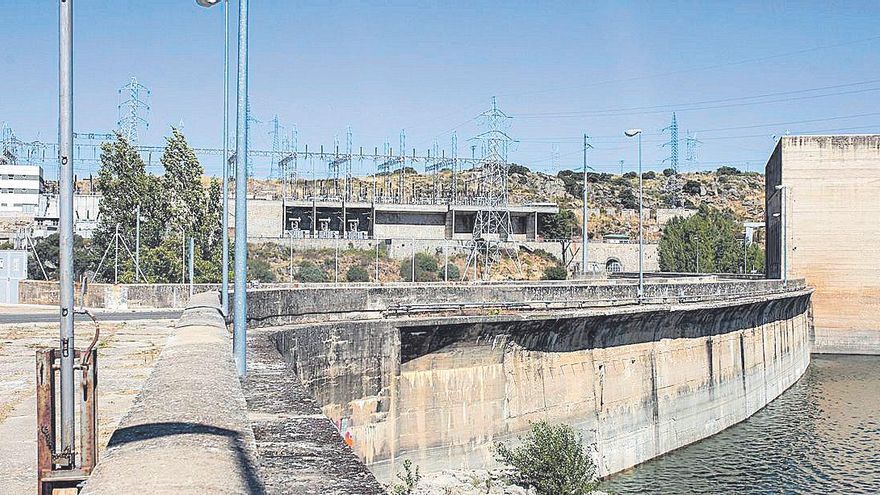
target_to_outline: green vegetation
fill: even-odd
[[[296,276],[296,281],[303,283],[322,283],[327,281],[327,276],[325,272],[313,262],[309,261],[304,261],[299,264]]]
[[[370,275],[367,269],[361,266],[357,265],[353,265],[347,270],[346,275],[346,280],[349,282],[370,282]]]
[[[653,179],[657,178],[656,177],[656,173],[653,171],[647,171],[642,174],[642,178],[646,180]]]
[[[35,249],[49,280],[58,280],[59,256],[59,234],[55,233],[47,237],[35,241]],[[78,235],[74,235],[74,278],[79,279],[82,275],[92,264],[93,260],[84,239]],[[41,280],[45,278],[39,264],[31,252],[28,258],[28,277],[32,279]]]
[[[525,166],[516,164],[511,164],[508,169],[508,174],[516,174],[525,175],[530,173],[530,169]]]
[[[418,466],[413,467],[412,463],[409,459],[405,459],[403,465],[404,471],[396,475],[400,482],[391,487],[390,491],[390,495],[412,495],[421,477]]]
[[[694,180],[687,180],[682,189],[683,193],[690,195],[699,195],[701,191],[701,185],[698,181]]]
[[[542,275],[542,279],[547,280],[563,280],[567,279],[568,272],[567,272],[566,268],[560,265],[554,265],[546,267]]]
[[[415,282],[430,282],[442,279],[442,274],[438,274],[438,264],[434,257],[424,253],[415,253]],[[411,281],[413,278],[413,267],[411,258],[401,262],[399,272],[401,278],[406,281]]]
[[[254,281],[266,283],[276,282],[276,275],[267,261],[263,259],[257,258],[249,257],[247,262],[248,268],[248,278]]]
[[[495,458],[502,463],[514,469],[513,482],[524,487],[534,487],[538,495],[587,495],[597,488],[596,469],[583,444],[582,437],[566,424],[552,425],[544,421],[532,423],[530,432],[524,437],[520,437],[521,445],[512,449],[500,442],[495,443]]]
[[[620,191],[618,198],[620,202],[622,208],[627,209],[638,209],[639,207],[638,199],[635,195],[631,188],[627,188]]]
[[[446,271],[446,275],[450,281],[455,281],[461,279],[461,274],[460,270],[457,265],[451,264],[453,263],[449,263],[444,266],[444,270]],[[441,271],[440,275],[442,276],[444,275],[444,271]]]
[[[663,175],[666,177],[670,177],[676,175],[676,171],[672,168],[667,168],[663,170]]]
[[[721,176],[728,175],[740,175],[741,171],[734,167],[728,166],[722,166],[717,169],[717,175]]]
[[[659,246],[660,270],[672,272],[728,273],[742,272],[745,257],[749,271],[763,272],[763,251],[759,245],[754,243],[744,250],[740,225],[729,212],[723,212],[703,206],[699,209],[698,213],[686,219],[679,217],[672,219],[664,228]]]
[[[564,209],[560,209],[557,214],[549,215],[543,215],[539,217],[538,234],[547,240],[566,239],[570,239],[574,231],[580,231],[574,211]]]

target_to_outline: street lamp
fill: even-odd
[[[638,164],[639,186],[639,217],[638,221],[639,229],[639,278],[638,299],[641,304],[644,294],[644,256],[643,233],[643,183],[642,172],[641,129],[629,129],[624,132],[626,137],[633,137],[638,136]]]
[[[224,8],[224,72],[223,95],[223,155],[221,168],[222,172],[222,188],[223,192],[222,203],[222,222],[221,285],[220,295],[221,299],[221,308],[224,316],[228,315],[228,215],[228,159],[229,155],[228,150],[228,82],[229,76],[228,71],[229,49],[229,17],[228,0],[223,0]],[[221,2],[221,0],[196,0],[197,4],[204,7],[211,7]]]

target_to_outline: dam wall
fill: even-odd
[[[806,288],[762,295],[760,282],[751,295],[705,302],[685,302],[485,316],[438,316],[293,325],[281,330],[265,330],[254,339],[273,342],[273,348],[327,417],[334,422],[341,435],[379,480],[390,481],[407,458],[427,472],[450,468],[482,468],[494,465],[491,448],[495,441],[514,441],[534,421],[543,419],[573,425],[590,445],[601,476],[609,475],[711,435],[749,417],[797,381],[809,364],[811,324],[809,313],[811,291]]]
[[[249,327],[274,326],[321,320],[379,318],[390,315],[415,314],[423,311],[443,309],[464,311],[471,306],[495,305],[499,308],[516,309],[572,309],[600,306],[623,306],[637,304],[638,283],[631,278],[597,282],[573,281],[510,282],[466,284],[422,283],[382,284],[350,284],[342,285],[322,284],[294,287],[273,287],[248,291],[247,319]],[[709,300],[714,301],[805,289],[804,280],[789,280],[786,286],[779,280],[724,279],[709,275],[695,280],[685,278],[653,279],[645,287],[643,302],[657,304]]]

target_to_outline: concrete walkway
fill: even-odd
[[[110,440],[107,453],[85,485],[82,495],[121,493],[178,494],[263,494],[257,466],[253,433],[247,418],[245,402],[232,360],[230,340],[219,307],[217,293],[197,295],[183,315],[137,400]]]
[[[35,350],[39,347],[56,346],[58,341],[58,326],[53,323],[40,324],[0,325],[0,495],[20,495],[34,492],[36,485],[36,449]],[[98,391],[99,449],[103,449],[119,421],[129,408],[143,384],[172,329],[169,320],[144,322],[102,323],[102,335],[98,345],[99,386]],[[92,336],[93,328],[91,324],[77,325],[78,347],[82,348]]]

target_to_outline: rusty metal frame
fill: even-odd
[[[36,352],[37,391],[37,495],[52,495],[54,489],[76,487],[89,476],[98,461],[97,440],[97,351],[92,344],[86,351],[75,351],[74,358],[80,362],[75,368],[81,371],[79,394],[80,416],[80,452],[59,451],[57,434],[58,408],[59,404],[55,394],[59,383],[60,362],[56,348],[40,349]]]

